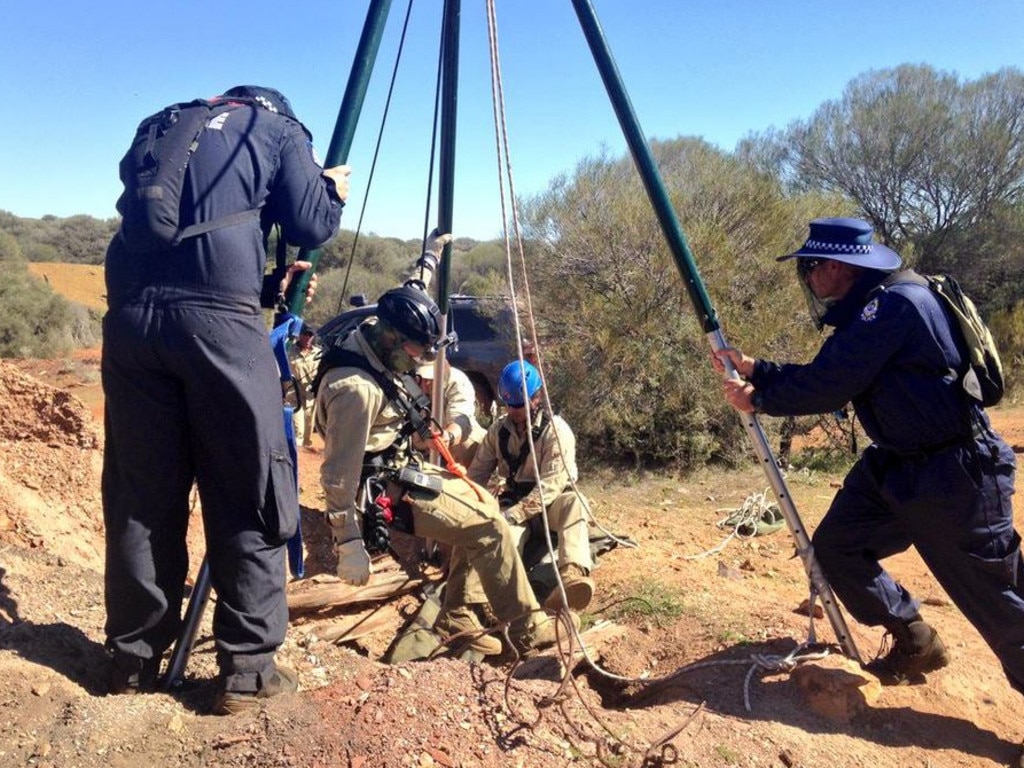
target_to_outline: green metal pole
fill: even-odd
[[[576,13],[649,197],[698,317],[713,349],[718,350],[728,346],[720,329],[718,321],[676,216],[609,49],[590,0],[572,0]],[[860,657],[835,597],[814,556],[809,536],[803,526],[762,428],[754,415],[742,414],[746,430],[776,496],[803,563],[814,594],[820,598],[840,646],[850,658],[860,662]],[[729,370],[730,375],[736,377],[735,371]]]
[[[715,311],[707,294],[691,251],[676,217],[645,138],[641,130],[615,64],[612,58],[595,12],[589,0],[573,0],[574,7],[618,119],[656,214],[704,331],[709,332],[716,330],[719,326]]]
[[[454,178],[457,118],[461,7],[461,0],[446,0],[443,13],[441,78],[442,78],[438,205],[438,227],[441,233],[453,233]],[[449,242],[438,255],[440,260],[435,277],[437,304],[441,314],[440,327],[442,335],[447,334],[450,305],[451,265],[452,246]],[[431,397],[432,414],[441,414],[445,413],[444,390],[446,356],[442,353],[435,362],[435,383]],[[439,457],[432,451],[431,460],[438,463]],[[443,427],[444,418],[438,418]]]
[[[446,0],[444,14],[442,83],[441,124],[440,142],[438,227],[442,233],[453,233],[454,180],[458,95],[461,0]],[[448,315],[451,274],[451,244],[446,244],[440,257],[437,291],[439,309],[443,315]]]
[[[326,155],[324,167],[331,167],[344,164],[347,160],[352,143],[392,0],[371,0],[350,73],[347,86],[339,110],[332,138]],[[293,315],[302,316],[305,306],[305,296],[311,277],[315,271],[321,255],[320,249],[307,250],[301,248],[296,259],[311,262],[312,267],[296,276],[289,288],[287,296],[289,310]]]

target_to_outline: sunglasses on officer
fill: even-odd
[[[802,279],[806,280],[806,279],[814,269],[826,261],[826,259],[820,258],[796,258],[796,268],[798,276]]]

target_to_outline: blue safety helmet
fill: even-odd
[[[524,406],[523,391],[524,379],[528,398],[532,398],[542,387],[542,380],[539,372],[530,362],[515,360],[504,367],[500,374],[498,384],[498,394],[503,403],[507,406],[518,408]]]

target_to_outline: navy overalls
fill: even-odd
[[[771,415],[825,414],[851,402],[872,443],[854,465],[813,537],[814,553],[837,596],[860,623],[892,627],[916,615],[919,604],[878,562],[913,545],[946,592],[997,654],[1013,687],[1024,693],[1024,580],[1019,537],[1012,524],[1015,458],[1003,439],[992,430],[985,412],[964,393],[959,375],[963,358],[942,302],[925,286],[898,281],[884,288],[878,285],[886,274],[870,271],[823,319],[835,329],[812,362],[805,365],[780,365],[758,360],[751,380],[760,395],[760,409]]]
[[[152,660],[169,647],[178,632],[188,558],[185,539],[193,480],[199,485],[212,586],[218,595],[213,620],[221,673],[249,679],[268,668],[287,628],[284,543],[296,531],[298,503],[284,427],[279,377],[260,304],[266,259],[265,231],[278,222],[288,243],[313,249],[337,233],[342,207],[313,155],[309,138],[299,123],[260,108],[236,104],[207,126],[189,166],[183,208],[191,216],[181,226],[260,208],[249,222],[216,230],[160,252],[129,253],[119,236],[112,240],[105,259],[109,309],[103,324],[102,380],[106,399],[106,436],[102,486],[107,540],[106,565],[107,647],[116,652]]]

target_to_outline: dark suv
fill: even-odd
[[[454,294],[450,299],[448,318],[448,330],[457,332],[458,341],[448,349],[448,360],[451,365],[465,372],[475,386],[480,414],[491,414],[497,390],[497,381],[501,370],[515,355],[514,332],[511,309],[506,301],[498,298],[481,298]],[[323,324],[317,332],[318,342],[327,349],[367,318],[376,314],[376,304],[365,304],[345,311]]]

